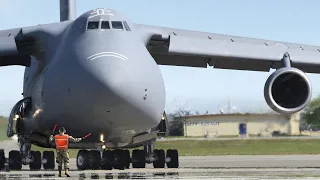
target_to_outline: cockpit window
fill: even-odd
[[[110,29],[110,26],[109,21],[102,21],[101,24],[101,29]]]
[[[123,26],[121,21],[112,21],[112,28],[115,29],[123,29]]]
[[[126,21],[123,22],[125,28],[127,31],[131,31],[131,30]]]
[[[88,22],[88,26],[87,29],[98,29],[99,27],[99,21],[90,21],[92,22]]]

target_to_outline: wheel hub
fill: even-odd
[[[83,165],[83,157],[81,156],[79,156],[77,160],[77,161],[79,165]]]

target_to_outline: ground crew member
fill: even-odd
[[[57,176],[61,177],[62,165],[63,162],[64,164],[65,172],[65,176],[70,177],[69,172],[68,174],[69,166],[69,159],[68,142],[79,142],[85,138],[72,138],[74,137],[67,135],[69,134],[65,134],[66,132],[65,128],[63,127],[62,126],[59,130],[59,134],[55,135],[56,136],[51,135],[50,137],[50,141],[51,141],[55,140],[56,150],[57,154],[56,161],[58,164],[59,175]]]

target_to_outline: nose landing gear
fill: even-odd
[[[102,168],[100,169],[110,170],[114,168],[117,169],[123,170],[127,168],[129,168],[131,159],[130,158],[130,154],[129,150],[123,150],[117,149],[112,151],[110,150],[102,151],[102,153],[99,152],[101,151],[95,150],[88,151],[86,150],[81,150],[78,152],[77,159],[77,166],[79,170],[83,170],[92,169],[96,170]]]
[[[113,150],[101,150],[101,152],[98,150],[93,150],[89,151],[85,150],[79,150],[77,157],[77,166],[79,170],[92,169],[101,169],[108,170],[117,169],[122,170],[130,168],[130,163],[132,163],[132,168],[145,168],[146,164],[151,164],[152,162],[154,168],[165,168],[165,165],[167,165],[167,168],[178,168],[179,166],[178,151],[175,149],[168,149],[166,153],[163,149],[154,149],[154,143],[152,142],[144,147],[144,150],[136,149],[132,150],[132,159],[130,156],[130,151],[128,150],[117,149]]]

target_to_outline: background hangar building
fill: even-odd
[[[184,123],[184,136],[204,137],[218,137],[229,136],[233,137],[238,136],[268,136],[285,134],[286,135],[300,135],[299,127],[300,121],[300,116],[298,113],[288,116],[272,113],[248,113],[244,114],[238,113],[230,113],[228,114],[216,114],[196,115],[192,115],[184,118],[183,125]]]

